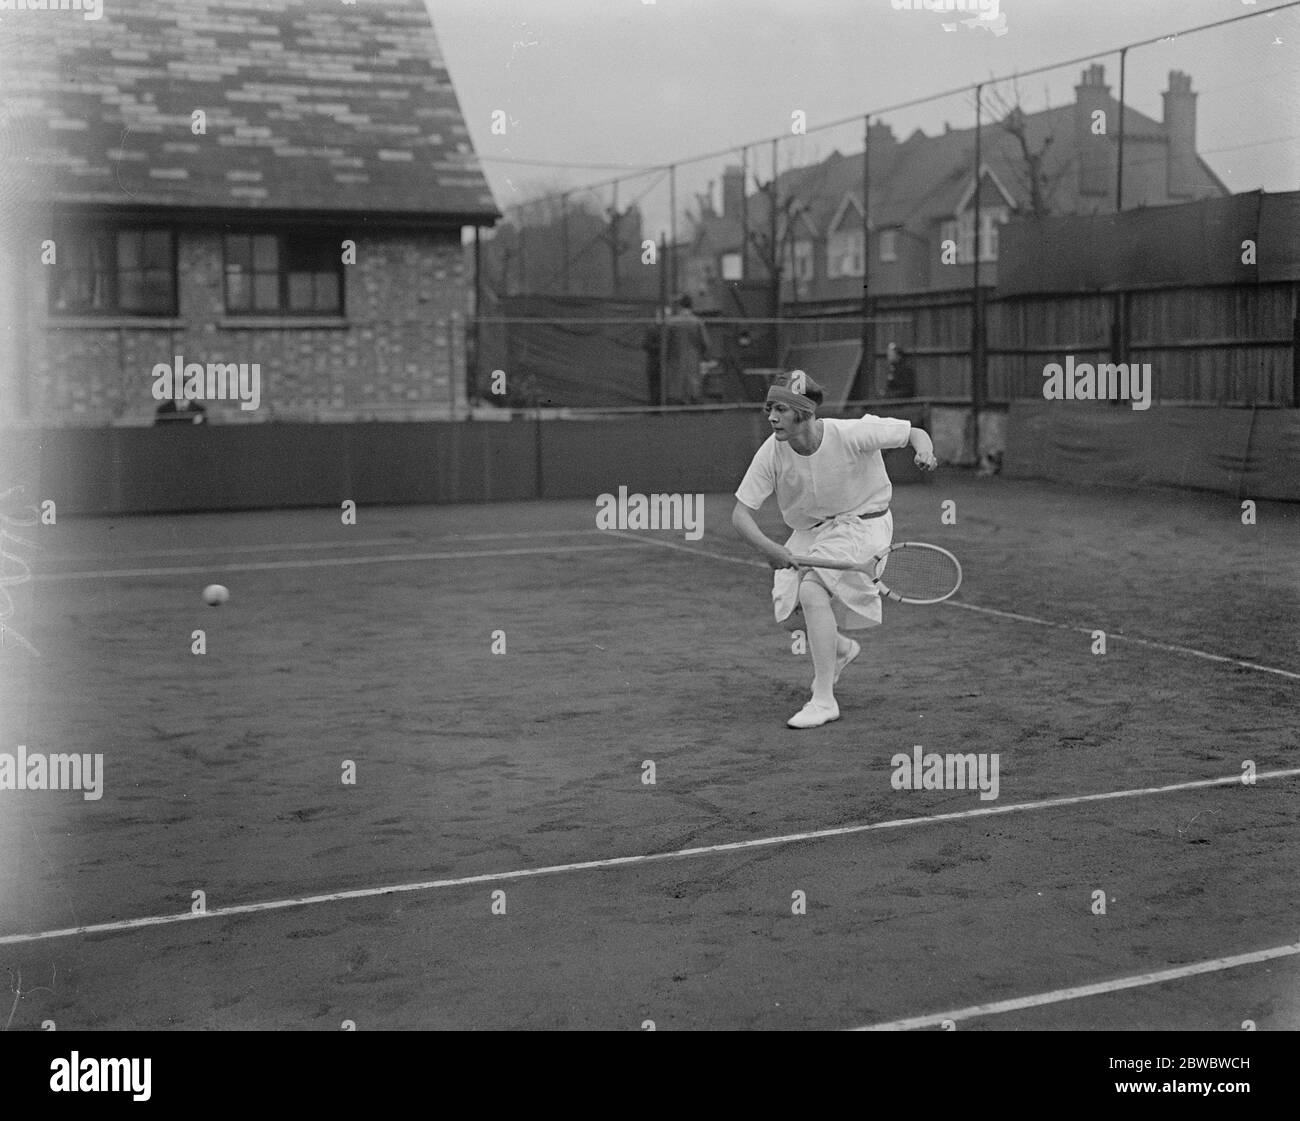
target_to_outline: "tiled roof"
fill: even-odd
[[[0,146],[5,201],[25,195],[67,203],[385,213],[427,218],[445,214],[493,219],[498,212],[476,157],[423,0],[366,0],[353,4],[329,0],[107,0],[99,20],[87,20],[77,11],[7,11],[0,14]],[[196,135],[192,127],[198,109],[205,115],[206,133]]]
[[[873,228],[902,226],[920,231],[934,221],[950,218],[970,185],[974,153],[975,130],[970,127],[928,137],[918,129],[901,143],[889,145],[873,143],[871,154],[871,221]],[[842,157],[838,152],[818,164],[781,173],[780,196],[799,195],[808,205],[809,218],[824,237],[846,194],[862,199],[862,153]],[[1074,104],[1026,115],[1026,135],[1033,150],[1039,151],[1048,137],[1054,138],[1044,168],[1048,177],[1059,174],[1063,162],[1077,159],[1074,135]],[[1001,183],[1022,205],[1028,200],[1023,161],[1016,141],[998,123],[986,123],[982,130],[982,161]],[[1128,106],[1124,111],[1127,140],[1136,143],[1146,140],[1166,144],[1164,126]],[[1069,214],[1090,210],[1079,194],[1077,174],[1061,174],[1051,200],[1055,213]],[[1195,163],[1196,191],[1228,193],[1203,160],[1198,157]],[[767,229],[767,197],[759,192],[750,196],[748,214],[752,228]],[[1132,148],[1126,157],[1126,167],[1137,157]],[[1111,113],[1118,113],[1118,101],[1110,99]]]

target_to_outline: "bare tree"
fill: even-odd
[[[1037,218],[1050,216],[1054,211],[1056,193],[1061,183],[1073,169],[1073,159],[1063,159],[1053,168],[1051,158],[1055,136],[1048,134],[1036,148],[1031,140],[1029,119],[1022,107],[1019,86],[1013,85],[1012,98],[1008,99],[995,89],[989,91],[988,98],[1001,130],[1015,142],[1017,158],[1013,165],[1013,172],[1020,190],[1020,197],[1027,201],[1018,208],[1023,214]]]

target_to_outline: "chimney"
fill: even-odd
[[[1169,89],[1162,94],[1164,106],[1163,122],[1167,139],[1167,192],[1171,197],[1192,198],[1195,194],[1196,172],[1196,94],[1191,91],[1191,77],[1180,71],[1171,71],[1169,75]]]
[[[1110,98],[1110,87],[1105,84],[1104,66],[1094,62],[1082,74],[1080,84],[1075,87],[1074,138],[1079,179],[1078,188],[1082,196],[1113,196],[1115,177],[1115,149],[1112,139],[1118,128],[1118,105]],[[1098,135],[1094,122],[1097,111],[1104,112],[1105,132]]]
[[[716,217],[716,213],[713,206],[714,190],[714,181],[710,179],[706,192],[697,193],[697,199],[700,209],[700,213],[702,217]]]
[[[891,151],[899,144],[892,131],[892,127],[886,123],[872,122],[869,126],[869,137],[873,155],[882,152]]]
[[[739,219],[743,207],[744,173],[741,167],[733,165],[724,169],[722,180],[722,217]]]

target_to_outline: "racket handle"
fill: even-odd
[[[800,556],[792,556],[792,560],[800,567],[815,568],[821,568],[831,570],[856,571],[868,572],[871,568],[871,562],[862,563],[824,558],[816,558]]]

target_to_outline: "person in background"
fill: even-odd
[[[890,342],[887,347],[887,374],[885,396],[893,398],[912,398],[916,396],[915,370],[905,351],[894,342]]]
[[[158,406],[155,412],[155,425],[170,423],[203,424],[207,423],[206,411],[203,405],[193,400],[176,401],[168,398]]]
[[[709,339],[703,322],[694,314],[692,299],[687,295],[680,295],[675,301],[673,311],[666,322],[667,338],[664,380],[666,404],[693,404],[700,402],[702,385],[701,363],[708,357]]]
[[[647,327],[643,337],[642,348],[646,355],[646,372],[649,404],[653,406],[661,405],[661,337],[664,329],[663,325],[671,310],[670,308],[657,308],[655,322]]]

